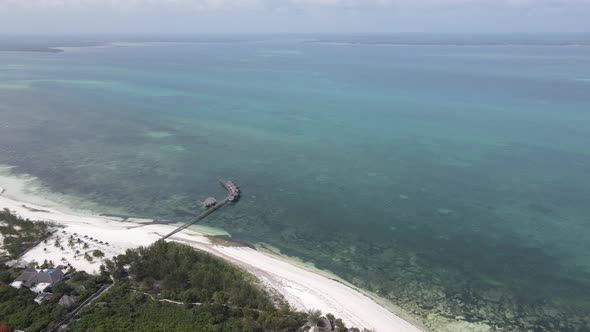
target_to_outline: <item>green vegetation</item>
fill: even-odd
[[[8,267],[4,264],[10,257],[0,257],[0,326],[7,325],[14,329],[26,330],[27,332],[44,331],[63,318],[70,309],[56,304],[63,295],[74,295],[79,303],[84,300],[99,289],[104,284],[110,282],[110,278],[103,276],[91,276],[84,272],[69,271],[66,278],[52,287],[53,296],[40,305],[34,302],[37,294],[25,288],[17,289],[8,285],[19,276],[22,270]],[[3,247],[13,259],[30,247],[46,238],[51,231],[52,225],[45,222],[35,222],[23,219],[11,214],[8,209],[0,210],[0,233],[4,236]],[[45,260],[40,268],[55,267],[53,262]],[[37,262],[31,261],[29,266],[39,266]]]
[[[97,249],[92,252],[92,256],[97,258],[102,259],[104,257],[104,253],[100,250]]]
[[[51,291],[54,295],[40,305],[34,302],[36,294],[25,288],[17,289],[10,286],[9,283],[19,275],[20,271],[15,270],[7,267],[3,264],[0,264],[0,326],[6,325],[16,329],[26,330],[28,332],[44,331],[51,327],[68,313],[71,308],[60,306],[57,303],[63,295],[72,295],[76,297],[78,304],[95,292],[103,285],[110,280],[104,276],[93,276],[89,275],[84,272],[73,272],[67,275],[69,277],[54,285]]]
[[[273,297],[260,287],[252,275],[220,259],[187,246],[160,241],[149,247],[131,250],[110,260],[105,259],[99,276],[92,276],[82,272],[70,271],[63,280],[52,287],[53,296],[40,305],[34,302],[36,294],[27,289],[15,289],[9,285],[23,270],[6,267],[0,256],[0,324],[28,331],[48,331],[64,318],[73,309],[113,279],[117,282],[109,290],[83,309],[75,320],[68,322],[66,331],[287,331],[297,331],[308,321],[317,322],[322,314],[318,311],[303,313],[292,310],[281,297]],[[11,249],[10,254],[16,256],[26,248],[46,237],[51,225],[44,223],[36,223],[13,216],[8,210],[0,212],[1,233],[11,239],[7,244]],[[75,296],[76,302],[74,307],[59,306],[58,301],[64,295]],[[99,250],[84,253],[85,260],[104,259],[104,253]],[[348,331],[340,320],[329,314],[328,318],[338,326],[337,331]],[[70,238],[67,245],[72,248],[83,243]],[[41,267],[53,267],[54,262],[45,260]],[[57,248],[62,246],[59,236],[54,244]],[[31,262],[35,267],[39,263]]]
[[[269,295],[257,284],[252,276],[218,258],[183,245],[160,241],[149,247],[126,251],[126,255],[120,255],[112,261],[105,260],[106,269],[118,282],[106,295],[97,300],[95,304],[83,310],[80,319],[69,323],[69,330],[76,331],[211,331],[295,331],[306,322],[306,315],[292,310],[284,302],[277,305],[271,301]]]
[[[51,226],[49,223],[43,222],[35,222],[23,219],[11,214],[8,209],[0,210],[0,234],[4,236],[3,245],[4,249],[8,252],[10,256],[14,258],[33,245],[38,241],[48,236]]]
[[[37,295],[29,290],[24,288],[16,289],[8,285],[0,285],[0,325],[7,325],[14,328],[25,329],[28,331],[40,331],[54,320],[64,314],[63,309],[54,303],[46,303],[39,305],[33,301]]]

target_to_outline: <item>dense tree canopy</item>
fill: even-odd
[[[116,286],[94,304],[83,311],[80,319],[69,324],[69,329],[76,331],[231,331],[295,331],[305,323],[307,315],[293,311],[284,303],[277,306],[251,275],[217,258],[184,245],[160,241],[149,247],[130,250],[112,260],[104,261],[108,271],[118,280]]]

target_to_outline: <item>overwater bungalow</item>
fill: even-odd
[[[218,203],[216,199],[212,197],[208,197],[203,203],[203,204],[206,208],[210,208],[216,206]]]

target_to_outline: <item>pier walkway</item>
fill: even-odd
[[[166,235],[162,237],[163,240],[167,239],[172,236],[186,229],[209,215],[220,208],[224,205],[229,202],[233,202],[237,201],[240,197],[240,189],[231,181],[220,180],[220,182],[228,191],[228,196],[223,200],[218,202],[213,206],[209,207],[206,211],[190,220],[183,225]]]

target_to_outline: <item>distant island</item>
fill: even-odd
[[[112,45],[119,43],[222,43],[241,43],[245,40],[230,36],[206,35],[118,35],[116,38],[112,36],[99,34],[97,35],[87,35],[83,37],[77,36],[44,36],[28,35],[24,36],[6,35],[0,36],[0,51],[27,52],[35,52],[58,53],[65,52],[62,48],[83,47],[94,47]],[[248,41],[255,41],[276,38],[271,35],[252,35],[247,38]]]

